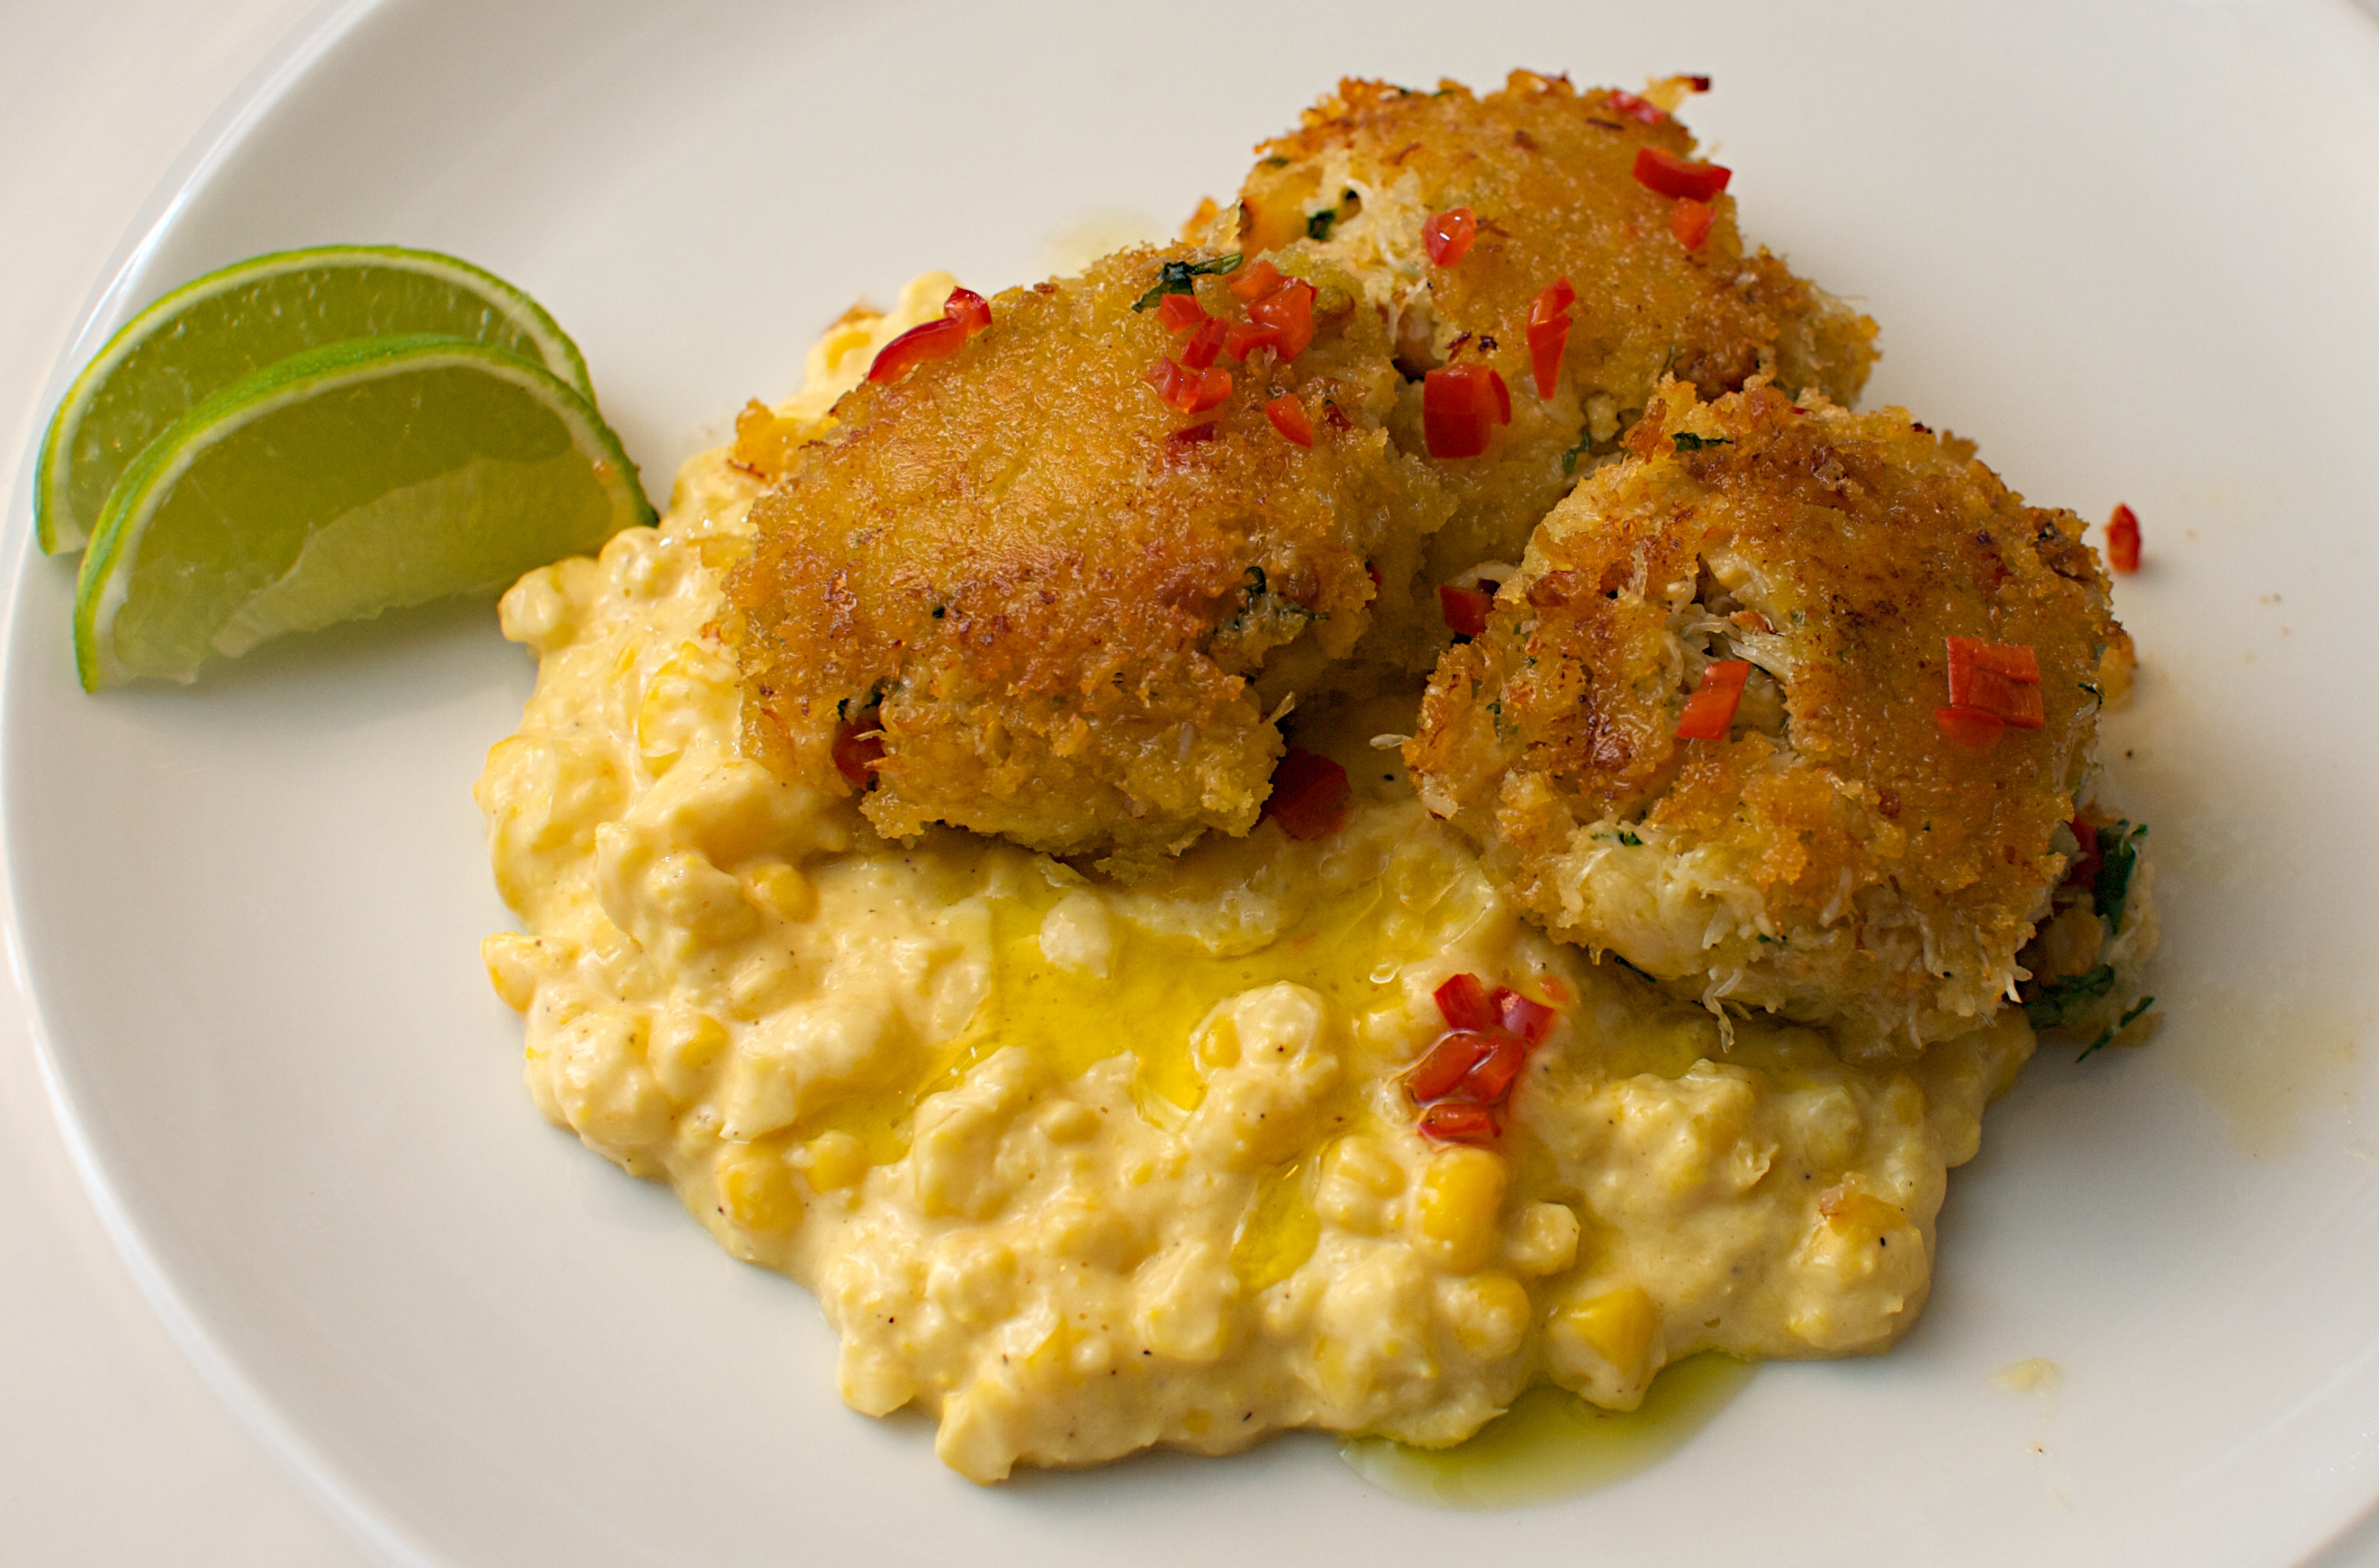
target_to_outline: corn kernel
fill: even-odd
[[[1490,1360],[1506,1357],[1518,1347],[1531,1320],[1534,1309],[1525,1287],[1510,1274],[1492,1271],[1448,1283],[1443,1298],[1445,1312],[1457,1342],[1472,1356]]]
[[[515,1011],[525,1013],[535,999],[538,948],[537,940],[519,933],[507,932],[490,935],[482,942],[481,952],[490,983],[501,1001]]]
[[[658,1018],[646,1055],[653,1074],[672,1101],[682,1106],[697,1097],[706,1084],[709,1072],[731,1043],[727,1028],[707,1015],[672,1007]]]
[[[1404,1189],[1407,1174],[1377,1139],[1357,1135],[1343,1139],[1332,1148],[1325,1161],[1325,1179],[1346,1180],[1379,1198],[1393,1198]]]
[[[864,1176],[868,1167],[863,1147],[858,1139],[846,1131],[827,1131],[810,1140],[803,1149],[802,1159],[811,1187],[821,1193],[844,1189],[857,1184]]]
[[[1837,1188],[1820,1196],[1819,1210],[1827,1224],[1846,1239],[1871,1241],[1898,1228],[1904,1219],[1901,1210],[1886,1201],[1866,1192]]]
[[[812,883],[792,866],[782,862],[768,862],[744,874],[747,895],[763,909],[783,920],[797,923],[808,920],[817,910],[817,896]]]
[[[1647,1291],[1631,1284],[1570,1305],[1559,1311],[1555,1321],[1562,1332],[1582,1343],[1620,1373],[1623,1381],[1635,1382],[1649,1374],[1648,1356],[1659,1323],[1659,1310]]]
[[[1499,1155],[1481,1148],[1455,1148],[1436,1153],[1422,1175],[1415,1215],[1423,1252],[1449,1272],[1467,1274],[1482,1268],[1492,1252],[1497,1235],[1496,1221],[1508,1178],[1505,1163]]]
[[[717,1160],[716,1176],[723,1212],[740,1227],[757,1232],[791,1231],[803,1218],[803,1204],[791,1170],[776,1140],[723,1147]]]

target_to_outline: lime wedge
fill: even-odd
[[[113,488],[145,446],[207,397],[256,370],[307,349],[354,339],[420,333],[450,334],[509,350],[571,383],[591,404],[596,398],[577,348],[538,305],[501,279],[449,256],[385,247],[324,247],[260,256],[207,275],[163,296],[127,322],[81,372],[64,397],[45,435],[33,490],[37,537],[45,552],[70,550],[85,544]]]
[[[632,464],[592,405],[572,386],[503,350],[450,337],[413,336],[342,343],[305,352],[255,372],[205,400],[139,452],[107,504],[81,567],[75,621],[78,669],[87,690],[145,675],[189,681],[209,655],[235,656],[270,638],[459,594],[501,590],[527,569],[595,548],[621,528],[655,520]]]

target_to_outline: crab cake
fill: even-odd
[[[1859,416],[1757,381],[1707,404],[1685,383],[1666,385],[1627,438],[1625,458],[1596,472],[1543,523],[1477,640],[1450,649],[1431,681],[1407,756],[1424,800],[1486,844],[1491,871],[1555,935],[1612,953],[1709,1006],[1761,1007],[1835,1027],[1853,1052],[1913,1049],[1979,1026],[2016,987],[2019,953],[2051,908],[2104,695],[2129,678],[2131,643],[2110,614],[2107,581],[2072,514],[2027,507],[1958,440],[1930,432],[1896,408]],[[1971,691],[1953,695],[1950,667],[1962,657]],[[1738,702],[1697,693],[1734,683]]]
[[[832,435],[810,447],[754,509],[755,545],[728,578],[729,626],[745,682],[746,747],[786,777],[840,793],[864,790],[862,810],[884,835],[905,838],[937,822],[1000,836],[1054,854],[1100,853],[1115,872],[1144,870],[1211,829],[1244,834],[1255,823],[1283,744],[1274,719],[1292,697],[1355,678],[1371,641],[1411,642],[1419,611],[1409,597],[1424,537],[1449,511],[1424,465],[1396,451],[1383,425],[1398,389],[1380,322],[1346,275],[1318,264],[1284,296],[1297,308],[1292,342],[1234,357],[1210,341],[1251,308],[1228,290],[1238,258],[1187,248],[1124,251],[1071,278],[1004,293],[989,303],[990,324],[951,352],[846,395]]]
[[[1264,145],[1238,202],[1192,230],[1208,242],[1258,254],[1307,238],[1360,279],[1368,301],[1385,315],[1408,386],[1394,424],[1407,451],[1428,452],[1422,377],[1432,368],[1484,365],[1501,377],[1511,412],[1480,455],[1435,464],[1459,502],[1455,517],[1431,542],[1431,580],[1441,582],[1482,561],[1516,561],[1529,530],[1648,403],[1664,374],[1714,392],[1739,388],[1757,373],[1850,404],[1873,362],[1875,324],[1798,277],[1766,249],[1747,250],[1726,193],[1681,216],[1681,199],[1638,180],[1638,157],[1685,161],[1684,187],[1697,188],[1723,175],[1694,163],[1695,140],[1674,117],[1646,99],[1607,89],[1578,92],[1564,79],[1516,71],[1503,90],[1481,98],[1452,82],[1429,94],[1352,78],[1305,115],[1301,129]],[[1542,294],[1564,277],[1576,295],[1550,395],[1540,395],[1531,356],[1530,312]],[[1476,225],[1469,248],[1444,265],[1433,261],[1426,232],[1434,215],[1467,208]],[[1686,90],[1680,78],[1655,92],[1673,101]]]

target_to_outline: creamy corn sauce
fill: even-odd
[[[1346,763],[1358,799],[1341,832],[1299,844],[1267,821],[1243,840],[1206,840],[1162,881],[1124,888],[1005,843],[939,830],[906,846],[878,838],[851,802],[789,787],[740,754],[738,671],[713,627],[761,477],[735,462],[815,436],[882,341],[937,310],[950,280],[928,275],[890,313],[847,318],[814,352],[803,394],[742,425],[743,443],[689,462],[662,523],[525,577],[501,602],[503,632],[538,655],[539,675],[518,732],[494,747],[479,786],[499,888],[523,924],[483,948],[498,993],[525,1016],[527,1084],[544,1115],[631,1174],[668,1183],[729,1251],[809,1285],[839,1333],[842,1397],[876,1416],[914,1404],[937,1417],[940,1457],[978,1482],[1028,1465],[1088,1465],[1158,1443],[1226,1453],[1286,1427],[1315,1427],[1435,1447],[1461,1441],[1545,1381],[1615,1411],[1637,1406],[1661,1366],[1708,1349],[1760,1357],[1880,1351],[1907,1328],[1924,1302],[1946,1172],[1975,1152],[1982,1110],[2034,1046],[2020,1009],[1902,1067],[1849,1065],[1819,1032],[1751,1018],[1724,1043],[1715,1019],[1528,926],[1369,737],[1411,728],[1415,693],[1298,718],[1298,742]],[[1556,1005],[1561,1019],[1522,1076],[1497,1148],[1435,1145],[1419,1137],[1400,1078],[1443,1031],[1431,992],[1462,971]]]

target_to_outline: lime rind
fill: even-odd
[[[206,397],[287,356],[337,342],[428,332],[489,343],[530,359],[575,388],[591,405],[596,400],[584,358],[565,332],[536,301],[498,276],[449,255],[395,247],[332,246],[270,253],[210,273],[161,297],[125,324],[72,382],[44,434],[32,489],[37,540],[48,554],[85,545],[105,500],[150,440]],[[232,324],[207,322],[209,313],[235,315],[243,299],[260,307]],[[410,312],[393,300],[414,290]],[[163,348],[177,334],[196,339]]]
[[[591,404],[566,381],[501,349],[438,334],[332,343],[272,364],[211,395],[140,452],[114,490],[82,562],[74,614],[78,673],[88,691],[147,675],[189,682],[205,656],[240,652],[272,636],[473,591],[492,591],[534,566],[594,549],[618,530],[656,520],[627,453]],[[541,466],[494,462],[482,453],[455,452],[443,466],[331,514],[261,528],[254,517],[216,517],[199,492],[177,516],[214,523],[226,557],[278,544],[290,560],[250,555],[216,561],[232,585],[230,597],[195,610],[202,624],[173,626],[171,657],[125,657],[117,638],[158,514],[175,502],[178,483],[211,454],[314,402],[397,377],[425,378],[453,369],[508,385],[560,422],[568,445]],[[538,516],[558,472],[566,478],[581,458],[602,503],[574,517]],[[273,449],[271,460],[314,475],[349,454]],[[181,572],[163,598],[181,608],[198,604],[200,573]],[[272,490],[295,489],[278,474]]]

